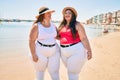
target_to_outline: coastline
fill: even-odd
[[[90,43],[92,48],[93,54],[93,58],[89,61],[87,61],[81,72],[79,76],[80,76],[80,80],[114,80],[120,80],[120,69],[119,71],[120,65],[120,57],[119,51],[120,53],[120,47],[119,43],[120,39],[120,32],[112,32],[103,36],[97,37],[93,39],[90,40]],[[0,63],[0,79],[3,80],[34,80],[35,76],[35,73],[34,68],[32,64],[29,56],[27,55],[29,54],[21,54],[9,55],[5,56],[5,54],[1,54]],[[66,69],[62,63],[61,61],[60,70],[60,76],[61,80],[67,80],[67,74]],[[45,80],[51,80],[49,75],[47,71],[45,74]],[[17,51],[20,53],[22,53],[22,51]],[[8,52],[11,53],[13,52]]]

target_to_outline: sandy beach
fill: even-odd
[[[95,38],[91,40],[90,41],[91,46],[93,51],[93,58],[89,61],[87,61],[80,74],[80,79],[78,80],[120,80],[120,32],[112,32],[114,33],[109,33],[103,36]],[[34,68],[28,55],[26,54],[23,55],[23,54],[10,55],[10,54],[6,56],[6,54],[1,54],[0,57],[0,80],[34,80],[35,78],[35,73]],[[60,71],[60,76],[61,80],[67,80],[67,77],[66,70],[63,64],[61,62]],[[45,80],[51,80],[49,75],[47,71],[45,75]],[[21,51],[18,52],[21,53]]]
[[[107,34],[104,36],[96,38],[90,41],[91,42],[91,46],[93,51],[93,56],[92,60],[88,61],[83,68],[82,72],[81,70],[80,78],[82,78],[79,80],[120,80],[120,41],[119,43],[120,39],[120,32],[113,32],[115,33],[111,33]]]

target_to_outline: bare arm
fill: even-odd
[[[56,39],[59,40],[60,40],[59,32],[58,31],[57,26],[56,28],[57,34]]]
[[[29,40],[29,46],[33,60],[33,61],[37,62],[38,58],[36,54],[35,53],[35,42],[37,38],[38,34],[38,29],[37,24],[33,24],[31,31],[30,29]]]
[[[82,43],[85,48],[86,48],[88,56],[87,55],[88,59],[88,60],[92,58],[92,53],[90,45],[87,37],[84,29],[83,25],[78,22],[76,26],[76,28],[80,37]]]
[[[58,31],[58,30],[56,26],[54,25],[57,33],[57,37],[56,35],[55,39],[59,40],[58,34],[59,36]]]

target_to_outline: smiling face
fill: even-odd
[[[64,17],[66,21],[70,21],[72,18],[72,14],[74,14],[70,11],[72,10],[66,10],[64,14]]]
[[[51,12],[48,12],[44,14],[44,19],[49,20],[51,20]]]

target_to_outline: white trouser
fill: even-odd
[[[86,61],[87,59],[87,53],[85,48],[84,48],[82,43],[80,42],[72,46],[63,48],[61,46],[61,54],[62,60],[65,66],[67,67],[69,80],[77,80],[80,78],[78,76],[81,70],[81,69]]]
[[[50,47],[39,46],[41,45],[37,43],[36,44],[36,53],[38,56],[38,61],[37,62],[33,62],[35,67],[37,78],[37,80],[44,80],[44,72],[46,69],[47,67],[48,69],[48,70],[51,76],[52,80],[59,80],[59,72],[60,58],[60,51],[58,46],[56,43],[56,46]]]

